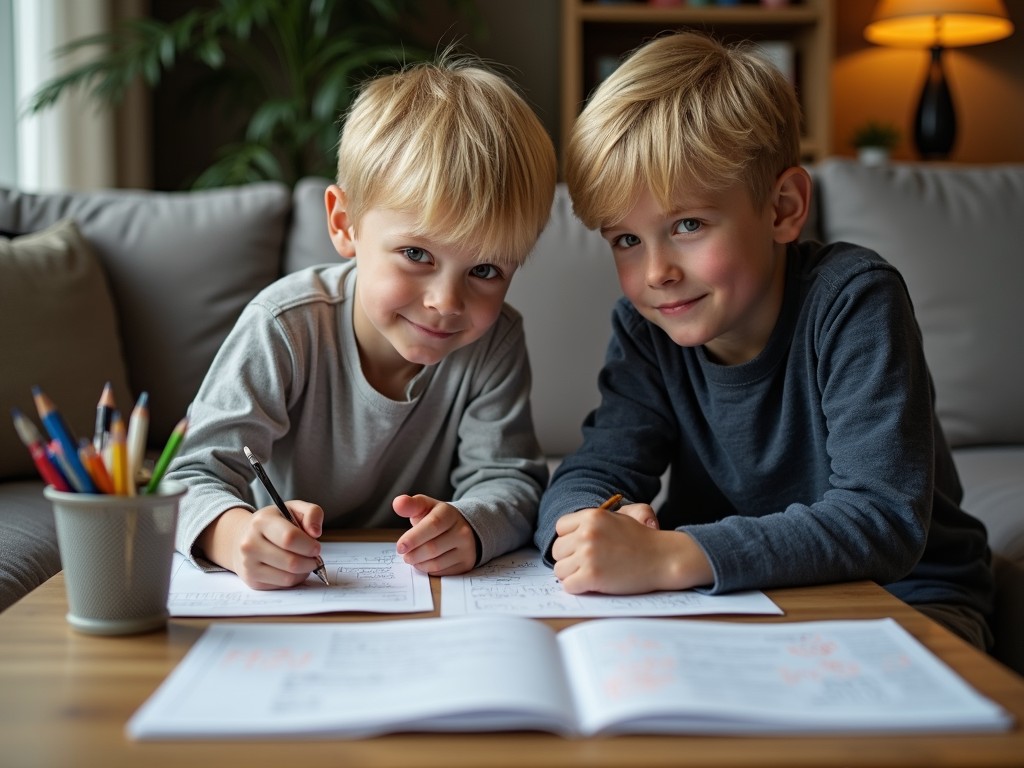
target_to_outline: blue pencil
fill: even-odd
[[[81,480],[82,491],[88,493],[99,493],[79,458],[77,443],[53,402],[38,386],[33,386],[32,391],[34,400],[40,419],[51,438],[57,441],[61,448],[61,452],[72,474]]]

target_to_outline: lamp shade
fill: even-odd
[[[909,47],[959,47],[991,42],[1009,36],[1014,29],[1002,0],[879,0],[871,21],[863,32],[867,40],[878,45]]]

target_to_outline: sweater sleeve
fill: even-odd
[[[176,547],[198,566],[209,569],[214,566],[195,550],[195,541],[205,528],[227,509],[241,507],[255,511],[255,500],[251,485],[253,474],[241,448],[248,445],[257,457],[269,457],[272,444],[289,429],[286,399],[281,393],[291,392],[294,361],[286,335],[270,309],[253,300],[246,308],[218,352],[189,410],[190,430],[180,453],[171,466],[171,474],[189,488],[181,503],[176,538]]]
[[[787,502],[774,510],[741,510],[716,522],[680,527],[697,541],[711,561],[715,577],[713,592],[862,579],[888,583],[907,576],[924,551],[932,509],[935,453],[932,390],[919,333],[905,286],[894,270],[884,267],[864,270],[845,283],[821,291],[808,309],[814,318],[807,339],[795,338],[790,354],[805,357],[807,389],[798,400],[784,394],[776,406],[803,408],[806,429],[789,437],[789,441],[821,439],[822,447],[814,452],[816,467],[788,460],[798,454],[785,447],[773,462],[776,475],[768,484],[777,501],[784,498],[780,488],[791,488]],[[813,428],[815,421],[824,424],[820,433]]]
[[[622,493],[627,501],[650,503],[660,490],[660,481],[678,438],[678,430],[664,385],[661,363],[654,345],[650,343],[651,328],[625,299],[620,299],[612,314],[612,332],[598,380],[601,404],[586,417],[582,427],[583,443],[577,451],[563,460],[554,473],[551,484],[543,496],[534,541],[549,565],[553,562],[550,556],[557,520],[564,515],[583,508],[596,507],[613,494]]]

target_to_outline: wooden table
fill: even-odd
[[[73,631],[64,618],[67,607],[62,573],[57,575],[0,615],[0,766],[131,766],[144,768],[218,766],[327,768],[331,766],[407,766],[411,768],[451,768],[572,766],[765,765],[1024,766],[1024,680],[872,583],[864,582],[768,591],[769,596],[785,611],[785,617],[736,617],[736,621],[783,621],[843,618],[895,618],[974,687],[1015,714],[1018,721],[1013,731],[1001,734],[820,737],[693,737],[629,736],[573,740],[540,733],[455,734],[396,734],[366,740],[133,743],[124,736],[124,725],[188,650],[210,620],[172,618],[166,631],[118,638],[86,636]],[[394,616],[348,613],[277,619],[291,621],[346,621],[389,620]],[[347,537],[358,540],[394,540],[399,532],[369,531]],[[435,606],[440,606],[439,580],[432,579]],[[434,613],[402,614],[399,619],[438,615]],[[558,629],[573,622],[559,619],[550,623]]]

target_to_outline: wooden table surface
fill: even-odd
[[[166,631],[126,637],[98,637],[79,634],[67,624],[63,574],[58,574],[0,615],[0,766],[133,766],[141,768],[220,766],[326,768],[330,766],[436,768],[615,766],[724,765],[843,766],[1024,766],[1024,680],[872,583],[864,582],[767,591],[786,614],[782,617],[734,617],[735,621],[790,621],[841,618],[895,618],[974,687],[1012,712],[1018,720],[1012,731],[998,734],[815,737],[629,736],[575,739],[537,733],[457,734],[395,734],[365,740],[173,742],[132,742],[124,734],[125,723],[175,666],[211,619],[171,619]],[[357,621],[436,616],[432,613],[389,615],[350,613],[319,616],[250,619],[262,621]],[[393,540],[399,532],[367,531],[345,536],[357,540]],[[435,606],[440,606],[440,581],[432,578]],[[546,623],[561,629],[573,620],[553,620]]]

